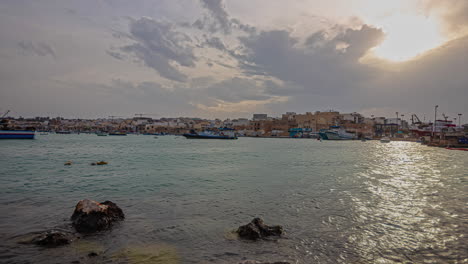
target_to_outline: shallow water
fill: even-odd
[[[300,263],[467,263],[468,153],[428,147],[408,142],[394,142],[383,144],[377,141],[349,141],[345,142],[292,139],[241,138],[235,141],[211,140],[188,140],[182,137],[162,136],[156,139],[152,136],[101,137],[84,135],[38,135],[34,141],[0,140],[0,263],[67,263],[78,260],[82,263],[237,263],[244,259]],[[127,218],[111,230],[82,238],[68,246],[46,249],[16,243],[26,234],[58,227],[69,228],[69,219],[77,202],[85,197],[99,201],[112,200],[124,210]],[[268,224],[282,224],[286,232],[284,237],[275,241],[246,242],[237,239],[231,232],[259,215]],[[109,161],[107,166],[90,166],[90,162]],[[86,257],[90,251],[98,251],[99,257]],[[63,166],[66,160],[73,161],[73,166]]]

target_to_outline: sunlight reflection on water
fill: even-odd
[[[421,146],[405,142],[393,142],[389,144],[376,145],[375,151],[379,155],[373,155],[368,161],[369,168],[356,174],[357,178],[363,178],[366,189],[373,195],[364,197],[352,196],[355,213],[357,217],[358,227],[363,231],[356,232],[350,239],[350,243],[364,259],[378,263],[411,262],[444,260],[449,261],[457,260],[456,249],[451,249],[450,244],[465,235],[466,229],[457,229],[458,223],[449,221],[440,223],[451,208],[447,206],[453,202],[449,199],[438,199],[439,192],[444,192],[445,188],[440,169],[451,164],[451,159],[440,160],[440,156],[429,152]]]

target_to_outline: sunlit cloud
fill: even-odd
[[[419,15],[401,14],[394,14],[381,20],[378,26],[382,27],[385,34],[385,40],[373,50],[377,56],[386,59],[393,61],[404,61],[415,57],[429,50],[437,47],[444,43],[444,39],[439,29],[439,26],[436,19]]]

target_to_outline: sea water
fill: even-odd
[[[468,153],[425,146],[410,142],[394,142],[383,144],[377,141],[320,141],[308,139],[242,138],[235,140],[190,140],[176,136],[153,136],[135,135],[99,137],[95,135],[51,135],[37,135],[35,140],[0,140],[0,263],[117,263],[238,263],[246,260],[269,261],[286,261],[293,263],[463,263],[468,261],[467,212]],[[77,202],[86,198],[100,201],[111,200],[123,209],[126,219],[107,231],[81,237],[69,245],[56,248],[44,248],[17,243],[29,235],[56,228],[70,229],[70,217]],[[285,234],[280,239],[252,242],[238,239],[234,232],[238,227],[251,221],[255,217],[261,217],[267,224],[284,226]],[[93,166],[89,164],[103,160],[109,165]],[[87,257],[90,252],[98,252],[98,257]],[[65,161],[72,161],[72,166],[64,166]]]

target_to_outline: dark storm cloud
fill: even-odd
[[[196,20],[193,24],[194,27],[203,30],[207,30],[212,33],[221,32],[227,35],[232,33],[233,30],[237,29],[246,33],[252,33],[256,32],[256,27],[243,23],[239,20],[235,18],[231,18],[225,8],[223,0],[200,0],[203,7],[207,9],[213,21],[212,21],[207,17],[200,18]]]
[[[219,30],[226,34],[230,34],[231,32],[231,21],[230,21],[228,13],[226,11],[222,0],[201,0],[202,5],[208,10],[213,18],[216,22],[216,23],[211,25],[210,30],[211,32],[215,32]]]
[[[205,43],[208,47],[211,47],[217,49],[221,51],[225,51],[227,50],[226,47],[221,39],[217,37],[213,37],[206,40]]]
[[[324,38],[322,33],[315,34],[307,41],[309,46],[303,47],[298,44],[300,40],[292,37],[288,31],[278,30],[262,32],[258,34],[239,38],[246,49],[246,54],[237,57],[243,70],[247,73],[272,76],[287,82],[291,82],[304,87],[311,92],[326,94],[340,93],[352,85],[356,85],[373,75],[374,69],[359,63],[359,59],[370,49],[380,43],[383,37],[383,32],[378,29],[365,25],[358,29],[347,29],[328,40]],[[321,45],[313,45],[320,41]],[[344,44],[343,48],[339,47]]]
[[[53,48],[47,44],[42,42],[37,42],[35,43],[31,41],[21,41],[17,44],[23,54],[27,55],[46,56],[50,56],[54,58],[56,58],[56,53],[55,53]]]
[[[183,33],[177,31],[174,25],[154,20],[146,17],[139,18],[141,19],[131,21],[130,26],[130,34],[135,43],[121,48],[122,52],[130,53],[134,55],[142,61],[147,66],[154,69],[163,77],[172,80],[183,82],[187,80],[187,76],[180,72],[178,68],[170,64],[174,62],[181,66],[188,67],[194,67],[196,59],[190,44],[191,40],[189,36]]]

